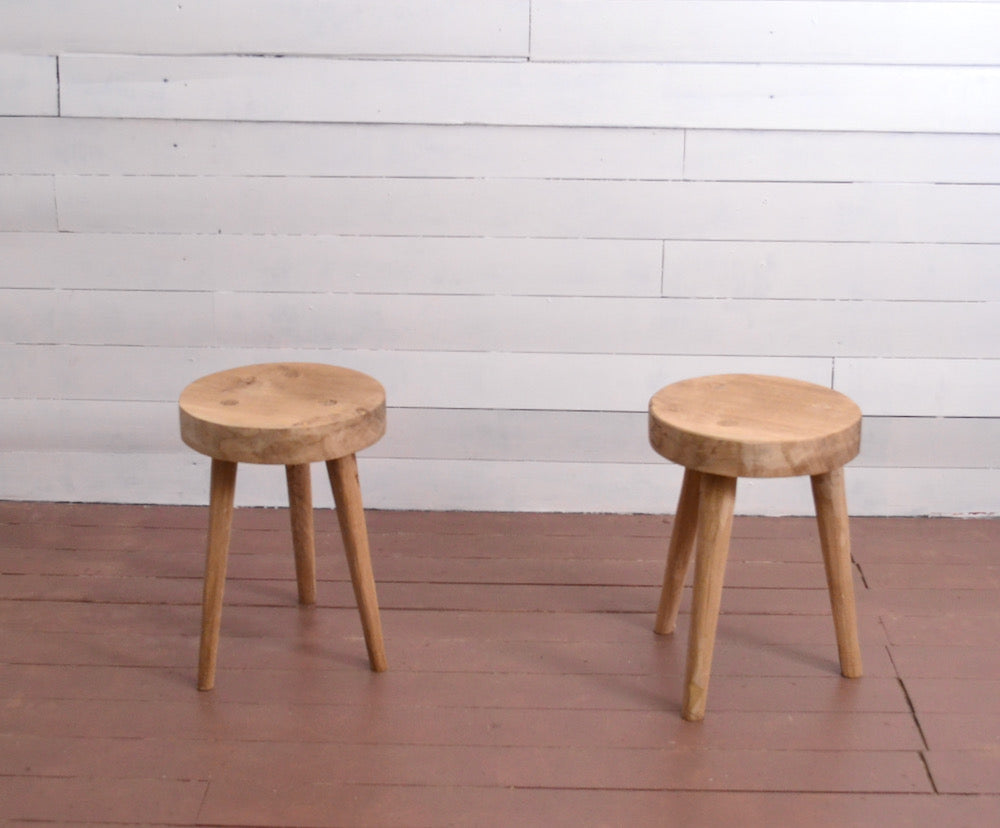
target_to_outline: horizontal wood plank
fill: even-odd
[[[994,391],[1000,384],[1000,361],[993,359],[960,359],[939,361],[922,359],[897,360],[883,359],[837,358],[835,362],[835,388],[852,397],[867,414],[875,416],[891,415],[993,417],[1000,417],[1000,400]]]
[[[866,466],[897,467],[904,470],[915,467],[1000,468],[1000,421],[994,418],[904,417],[874,417],[864,417],[862,449],[856,464]]]
[[[662,299],[357,296],[246,294],[227,293],[215,296],[215,320],[211,342],[179,336],[167,344],[218,345],[241,348],[262,347],[322,348],[335,344],[344,349],[647,354],[826,357],[837,356],[951,358],[1000,358],[1000,340],[993,336],[1000,318],[1000,303],[838,302]],[[76,332],[68,319],[59,326],[69,342],[88,342],[87,331]],[[103,307],[101,296],[80,302],[85,306]],[[934,338],[925,336],[929,327],[935,330]],[[135,344],[125,338],[115,344]],[[419,324],[432,319],[433,327]]]
[[[549,127],[393,124],[256,123],[128,120],[92,118],[0,118],[0,140],[9,147],[0,161],[0,171],[25,174],[168,175],[381,176],[530,178],[681,179],[685,138],[681,130],[642,130],[620,129],[569,130]],[[67,143],[77,148],[73,154],[63,151]]]
[[[357,785],[366,789],[372,785],[437,787],[443,777],[462,788],[548,788],[602,790],[725,790],[729,787],[787,791],[812,790],[822,777],[828,791],[930,792],[930,784],[917,751],[899,751],[884,757],[865,751],[826,752],[733,750],[719,751],[712,768],[705,763],[691,764],[691,750],[669,746],[640,750],[602,745],[598,748],[537,746],[460,746],[408,745],[404,750],[392,744],[359,742],[346,751],[341,744],[305,742],[295,744],[270,741],[267,752],[272,759],[266,788],[271,792],[305,785]],[[220,738],[215,749],[179,751],[164,736],[145,746],[141,740],[100,739],[90,758],[97,779],[126,777],[149,779],[161,766],[167,779],[177,779],[186,763],[191,779],[210,779],[221,765],[227,778],[254,790],[250,780],[258,778],[268,764],[258,743]],[[224,812],[234,816],[236,825],[274,824],[254,819],[254,807],[234,807],[230,801]],[[63,777],[83,760],[80,745],[64,744]],[[210,822],[219,824],[218,804],[209,804]],[[261,798],[244,792],[236,801]]]
[[[654,298],[639,299],[475,296],[437,296],[289,293],[9,290],[0,317],[0,338],[12,343],[314,349],[334,346],[344,350],[439,351],[533,353],[588,353],[826,357],[1000,358],[1000,343],[992,336],[1000,314],[1000,303],[966,302],[853,302]],[[931,326],[935,337],[925,336]]]
[[[37,640],[40,657],[31,664],[112,666],[110,654],[99,649],[56,652],[59,637],[78,637],[82,640],[108,633],[109,619],[114,619],[124,645],[133,648],[128,665],[188,666],[198,632],[200,610],[197,601],[182,605],[109,603],[102,605],[41,600],[29,602],[4,602],[1,610],[12,640],[6,646],[9,663],[28,663],[18,644]],[[506,644],[584,646],[585,641],[601,647],[640,642],[676,666],[679,649],[668,639],[650,645],[651,624],[624,611],[603,614],[572,612],[459,611],[440,613],[398,609],[385,612],[385,629],[390,637],[414,646],[433,641],[454,646],[477,640],[486,648]],[[778,613],[730,612],[729,606],[718,622],[727,639],[738,642],[741,625],[746,634],[770,646],[830,644],[830,618],[824,614],[784,616]],[[230,636],[237,648],[286,646],[305,632],[297,621],[302,611],[294,604],[269,607],[236,605],[226,609]],[[311,639],[345,645],[356,639],[357,608],[323,607],[307,631]],[[865,639],[880,642],[878,617],[861,617]],[[536,557],[547,542],[534,538],[525,557]],[[352,663],[328,663],[320,669],[352,672]],[[382,542],[376,539],[375,560],[377,566]],[[169,542],[162,539],[152,545],[157,548],[169,547]],[[580,559],[571,559],[566,568],[580,567]],[[678,620],[688,624],[687,607]],[[969,648],[991,657],[985,647]],[[198,530],[199,541],[205,538],[205,525]],[[607,516],[585,516],[598,523]],[[183,663],[172,660],[186,651]],[[234,543],[233,556],[244,553]],[[761,597],[760,591],[752,591],[751,599]],[[616,537],[620,553],[624,541]],[[466,520],[474,520],[476,513],[469,513]],[[253,667],[266,668],[259,660]],[[742,518],[747,522],[767,519]]]
[[[432,600],[444,586],[455,586],[454,594],[492,606],[498,596],[528,595],[538,587],[550,586],[576,598],[579,610],[591,596],[605,589],[609,595],[625,596],[629,608],[652,606],[663,570],[662,545],[657,556],[632,565],[619,560],[589,560],[572,584],[566,584],[561,575],[567,565],[565,560],[537,564],[526,558],[434,558],[380,553],[376,565],[384,609],[391,610]],[[198,605],[204,564],[203,536],[187,549],[177,548],[175,565],[163,576],[144,574],[167,556],[144,558],[141,575],[119,569],[108,574],[82,561],[81,572],[70,563],[54,574],[26,572],[6,553],[3,557],[4,571],[13,576],[0,589],[7,600],[38,599],[41,577],[51,583],[50,601],[127,601],[142,591],[152,600],[168,603]],[[285,606],[296,588],[287,549],[284,554],[234,557],[228,570],[227,603],[233,606]],[[733,563],[726,584],[734,590],[777,589],[819,592],[815,604],[824,614],[825,580],[818,550],[814,550],[813,561],[791,563]],[[322,538],[323,548],[335,553],[322,562],[318,585],[320,605],[351,609],[351,588],[339,544]],[[616,662],[623,644],[587,645],[580,658],[605,664],[592,672],[634,673],[642,660],[650,668],[648,639],[640,652],[632,652],[633,668]],[[996,589],[996,572],[988,567],[959,566],[941,585],[953,589]],[[445,670],[448,660],[443,654],[458,643],[452,638],[441,649],[428,646],[422,655],[412,655],[404,662],[410,669]],[[773,655],[767,675],[823,674],[810,666],[794,666]],[[252,640],[240,645],[245,654],[274,648],[274,639],[260,643]],[[748,670],[747,662],[738,656],[725,661],[729,675]],[[466,656],[471,670],[490,672],[488,662]],[[168,653],[190,648],[191,638],[166,651],[168,662],[184,663]],[[289,667],[259,656],[246,658],[271,669]],[[872,674],[887,675],[892,667],[882,656]],[[886,582],[878,577],[886,565],[869,567],[880,588]],[[122,642],[124,651],[139,650],[142,640]],[[111,579],[123,581],[119,595],[108,592]],[[534,646],[535,654],[554,654],[555,646]],[[349,626],[348,640],[357,636],[353,618]],[[977,571],[994,574],[992,578],[976,580]],[[672,675],[681,672],[676,661],[671,668]],[[913,581],[921,577],[920,567],[915,567]],[[536,666],[528,672],[552,672]],[[142,655],[127,658],[142,664]],[[747,611],[744,601],[737,608]],[[107,664],[107,655],[98,663]]]
[[[459,236],[795,241],[956,242],[997,243],[1000,231],[992,217],[1000,211],[1000,187],[962,185],[657,182],[275,178],[195,178],[84,176],[56,176],[60,229],[67,232],[228,233]]]
[[[863,822],[877,804],[886,824],[906,825],[928,817],[937,820],[959,819],[971,824],[991,822],[1000,810],[1000,797],[993,795],[926,796],[919,794],[798,794],[737,791],[601,791],[525,788],[441,788],[427,789],[399,786],[380,789],[375,797],[367,786],[364,797],[355,796],[356,789],[349,787],[298,784],[258,792],[251,803],[247,803],[238,782],[215,788],[210,799],[213,814],[228,812],[226,803],[231,799],[240,805],[239,819],[257,817],[266,822],[280,820],[288,801],[299,802],[304,825],[322,826],[327,815],[335,809],[363,823],[378,818],[392,825],[390,814],[401,814],[398,824],[406,826],[418,814],[433,822],[440,815],[462,814],[471,822],[489,823],[499,818],[518,825],[542,818],[552,825],[562,820],[611,824],[625,820],[629,825],[656,828],[663,813],[696,813],[714,825],[746,819],[749,812],[765,826],[784,819],[806,824],[832,819],[846,823]]]
[[[456,709],[430,726],[416,724],[427,717],[421,706],[388,706],[374,722],[366,710],[343,711],[332,706],[296,705],[284,708],[278,704],[242,704],[239,717],[248,741],[274,741],[283,732],[309,743],[328,742],[350,746],[374,739],[392,744],[433,744],[435,739],[459,746],[473,739],[478,745],[532,747],[543,730],[566,744],[592,749],[606,743],[612,732],[621,739],[619,747],[662,749],[664,730],[688,746],[684,732],[669,719],[667,711],[605,711],[605,720],[581,711],[552,709],[508,711],[470,706]],[[906,714],[870,712],[825,714],[837,720],[839,728],[823,725],[821,713],[801,712],[784,714],[761,711],[756,745],[750,743],[751,733],[738,711],[722,711],[699,746],[708,749],[841,750],[916,750],[920,738]],[[121,709],[129,714],[113,717],[114,706],[103,700],[26,701],[19,721],[12,719],[7,732],[27,732],[65,738],[128,738],[128,725],[154,739],[168,727],[180,738],[198,740],[201,727],[188,702],[162,703],[160,723],[138,702],[122,701]],[[723,722],[740,731],[724,736]],[[875,731],[882,731],[886,741],[879,744]],[[821,729],[826,732],[826,744],[819,742]],[[288,648],[291,642],[281,641],[281,646]],[[45,734],[46,726],[56,732]]]
[[[684,61],[768,63],[954,64],[990,64],[997,58],[992,34],[1000,29],[1000,9],[992,3],[912,2],[738,2],[711,1],[652,3],[641,0],[537,0],[532,5],[531,57],[536,60],[586,61]]]
[[[0,118],[0,139],[10,146],[0,163],[5,172],[27,174],[376,176],[649,179],[952,183],[998,183],[1000,176],[996,135],[641,129],[612,128],[576,130],[558,128],[465,125],[187,122],[85,118],[25,118]],[[68,142],[78,149],[69,155],[60,150]]]
[[[1000,134],[961,135],[894,133],[848,133],[773,131],[689,130],[685,146],[684,176],[696,180],[834,181],[936,182],[941,183],[1000,183]]]
[[[964,301],[1000,300],[1000,280],[992,279],[1000,249],[997,245],[781,242],[651,241],[584,239],[493,239],[489,238],[202,235],[142,235],[59,233],[0,233],[0,254],[9,266],[0,271],[0,287],[111,290],[228,290],[237,272],[240,291],[362,293],[620,296],[655,296],[661,293],[661,256],[664,296],[695,298],[818,299]],[[83,259],[94,264],[86,272],[72,266]]]
[[[940,300],[993,301],[1000,298],[1000,280],[993,278],[1000,260],[1000,247],[993,245],[864,243],[677,241],[665,241],[663,295],[675,297],[696,296],[774,299],[810,298],[859,300]]]
[[[344,0],[256,0],[251,14],[241,0],[204,0],[190,5],[169,0],[147,0],[138,6],[126,0],[86,0],[68,5],[60,0],[36,0],[9,13],[0,36],[0,49],[18,52],[60,53],[64,52],[150,54],[264,54],[291,55],[312,54],[517,57],[526,55],[528,35],[528,0],[480,0],[475,4],[456,4],[442,0],[371,0],[361,3]]]
[[[178,291],[233,290],[235,277],[240,291],[333,293],[630,296],[660,295],[662,245],[655,241],[588,239],[500,239],[488,238],[232,235],[144,235],[49,233],[0,234],[0,256],[10,266],[0,269],[0,287],[37,288]],[[73,266],[82,260],[92,264],[87,270]]]
[[[70,54],[60,59],[61,113],[73,117],[148,118],[330,122],[476,124],[895,131],[1000,132],[1000,113],[980,103],[1000,97],[1000,68],[989,66],[828,66],[797,64],[583,63],[330,60],[309,58],[203,57],[178,58]]]

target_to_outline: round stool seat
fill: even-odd
[[[236,368],[201,377],[186,387],[179,397],[181,438],[190,448],[216,459],[234,462],[293,465],[341,458],[374,444],[385,432],[385,393],[381,384],[366,374],[337,366],[309,363],[270,363]]]
[[[730,477],[778,477],[822,474],[840,467],[859,454],[862,411],[846,396],[823,386],[780,377],[733,374],[694,378],[664,387],[651,398],[649,409],[649,436],[652,447],[662,456],[695,471]]]

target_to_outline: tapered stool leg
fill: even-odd
[[[853,678],[862,676],[862,663],[858,639],[855,600],[852,575],[849,527],[843,469],[839,468],[828,473],[812,476],[811,482],[836,634],[841,671],[845,677]]]
[[[675,630],[682,591],[694,545],[698,521],[698,511],[701,474],[691,469],[685,470],[670,542],[659,605],[654,630],[658,634],[669,634]]]
[[[214,685],[221,616],[233,511],[237,463],[213,459],[211,466],[211,482],[208,541],[203,589],[203,607],[199,657],[198,690],[211,690]]]
[[[286,465],[286,476],[289,499],[290,514],[299,602],[304,605],[315,604],[316,594],[314,521],[313,517],[310,464]]]
[[[682,716],[689,721],[701,721],[704,717],[724,576],[732,527],[736,484],[736,478],[707,474],[701,474],[694,587]]]
[[[387,667],[373,573],[371,565],[369,545],[355,455],[351,454],[345,457],[328,461],[327,467],[348,562],[354,591],[358,605],[367,649],[372,671],[383,672]]]

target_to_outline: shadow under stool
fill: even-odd
[[[696,557],[682,714],[689,722],[704,719],[711,666],[731,531],[737,478],[810,476],[842,674],[853,678],[863,674],[857,629],[843,466],[859,453],[862,415],[857,405],[844,395],[822,386],[778,377],[733,374],[693,378],[664,387],[651,398],[649,408],[649,439],[655,451],[685,468],[654,631],[659,634],[670,634],[675,628],[682,589],[693,549]]]
[[[315,604],[315,547],[311,489],[310,462],[326,462],[371,668],[376,672],[387,668],[355,453],[377,442],[385,432],[385,391],[379,382],[364,374],[340,367],[310,363],[274,363],[240,367],[202,377],[188,385],[179,396],[180,428],[183,441],[193,449],[212,458],[209,521],[198,673],[198,690],[211,690],[214,685],[224,587],[232,522],[237,465],[243,463],[285,465],[299,603]]]

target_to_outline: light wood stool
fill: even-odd
[[[181,437],[188,446],[212,458],[209,522],[197,688],[208,691],[213,688],[238,462],[285,465],[299,601],[303,604],[315,604],[315,548],[309,463],[326,461],[372,671],[384,671],[386,661],[355,454],[376,442],[385,433],[385,395],[383,387],[371,377],[349,369],[312,363],[278,363],[240,367],[206,376],[186,386],[179,399]]]
[[[789,379],[752,375],[718,375],[687,380],[662,388],[650,399],[649,430],[651,446],[661,455],[686,467],[670,544],[655,629],[658,634],[673,633],[691,552],[698,540],[682,716],[689,721],[703,720],[731,530],[737,478],[810,475],[842,672],[845,677],[858,677],[863,673],[857,631],[843,465],[856,456],[860,448],[861,410],[848,397],[822,386]]]

